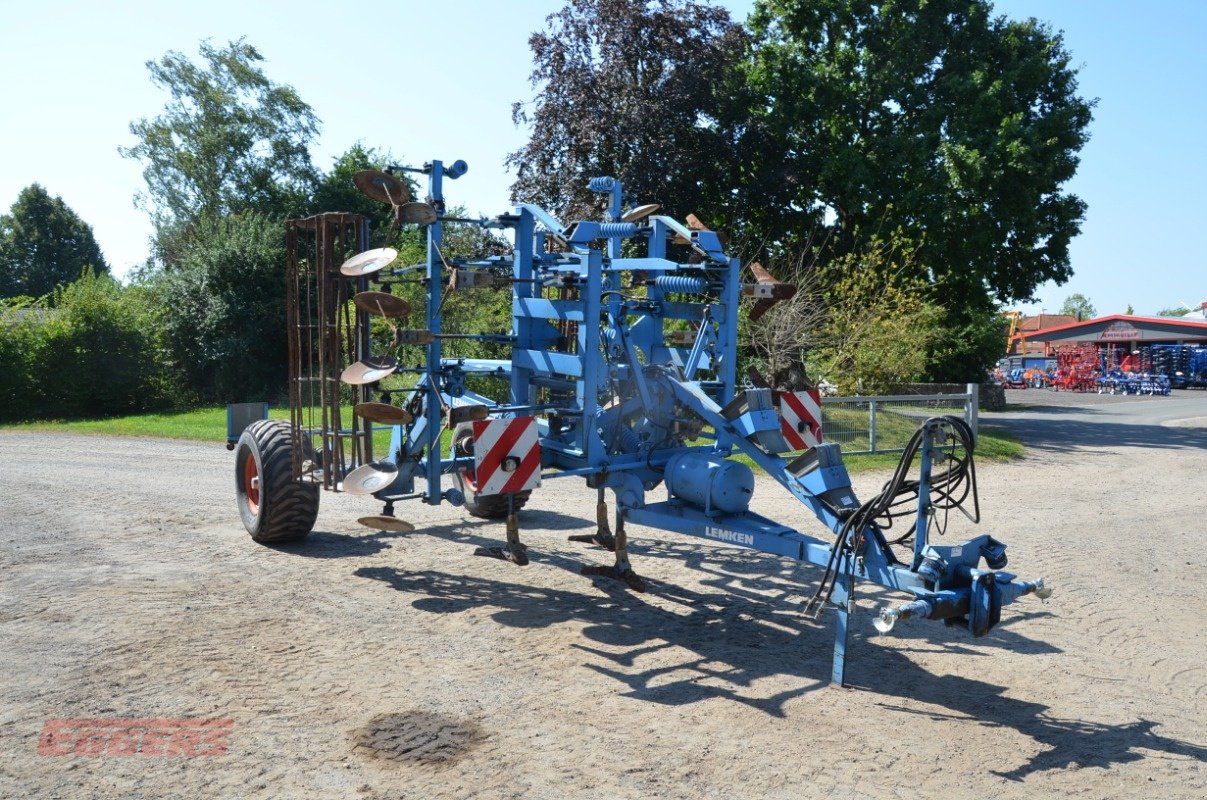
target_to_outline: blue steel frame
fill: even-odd
[[[536,206],[520,204],[512,214],[469,223],[514,233],[513,257],[476,261],[446,259],[441,251],[444,217],[443,178],[464,175],[465,163],[432,161],[419,170],[428,176],[428,202],[437,212],[436,222],[427,226],[427,329],[442,334],[440,308],[447,269],[510,271],[512,282],[511,360],[444,359],[439,337],[426,346],[426,368],[404,406],[421,409],[410,426],[394,426],[388,460],[398,468],[398,479],[375,496],[388,503],[413,498],[431,504],[464,501],[457,489],[444,489],[442,476],[466,466],[472,459],[438,451],[446,408],[485,404],[492,416],[537,415],[541,437],[543,480],[584,475],[592,486],[614,490],[618,520],[739,546],[824,567],[833,563],[838,571],[827,604],[838,620],[831,680],[843,685],[850,613],[857,579],[914,595],[914,601],[881,610],[876,627],[886,631],[898,618],[966,619],[972,635],[983,635],[997,620],[1001,607],[1028,593],[1050,594],[1042,579],[1025,582],[1004,571],[981,568],[981,560],[1004,564],[1004,545],[985,535],[957,545],[931,545],[928,540],[931,466],[947,434],[948,423],[940,419],[927,421],[920,451],[921,473],[912,564],[899,563],[876,525],[847,532],[843,541],[819,539],[747,510],[735,513],[702,508],[669,492],[665,501],[647,502],[647,493],[663,482],[666,463],[685,451],[699,452],[717,463],[741,451],[811,511],[835,535],[859,504],[837,446],[825,443],[812,451],[805,469],[789,463],[772,446],[780,426],[776,412],[736,381],[740,263],[724,253],[716,233],[692,229],[669,217],[656,215],[639,222],[622,222],[622,184],[613,178],[593,178],[589,187],[610,197],[607,222],[580,221],[568,227]],[[491,375],[508,383],[505,401],[467,390],[466,376]],[[669,242],[686,243],[694,255],[687,264],[668,258]],[[627,293],[621,282],[635,273],[643,276],[644,294]],[[643,258],[625,254],[624,242],[647,249]],[[552,288],[563,290],[557,300],[542,296]],[[425,491],[416,492],[415,476],[425,478]],[[618,551],[618,568],[628,569],[626,556]],[[687,445],[701,437],[711,444]]]

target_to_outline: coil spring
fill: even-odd
[[[623,222],[600,223],[600,235],[606,238],[623,238],[635,236],[637,232],[637,223]]]
[[[685,293],[703,293],[708,285],[707,279],[699,277],[676,275],[664,275],[655,278],[655,285],[666,292]]]
[[[588,186],[591,191],[599,193],[606,193],[611,191],[615,183],[615,178],[608,176],[590,177]]]
[[[631,429],[623,425],[618,425],[616,429],[616,434],[614,440],[615,444],[620,448],[620,452],[629,453],[636,453],[641,445],[641,441],[638,435]]]

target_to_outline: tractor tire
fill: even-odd
[[[508,515],[509,507],[517,511],[525,505],[531,494],[531,489],[510,494],[510,505],[508,494],[490,495],[478,495],[474,481],[474,471],[472,466],[463,470],[456,470],[452,473],[455,486],[464,496],[464,507],[469,514],[476,517],[488,519],[505,519]],[[452,441],[453,453],[459,456],[472,453],[472,423],[460,423],[454,430]]]
[[[245,527],[256,542],[267,544],[300,540],[308,535],[317,520],[320,485],[294,481],[292,459],[293,448],[290,423],[279,420],[258,420],[248,426],[240,437],[236,450],[236,492],[237,504]]]

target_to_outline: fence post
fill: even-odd
[[[877,438],[876,413],[876,402],[874,398],[869,398],[869,452],[875,454],[877,446],[876,442]]]
[[[966,420],[973,433],[974,443],[979,434],[978,425],[979,419],[978,415],[979,407],[979,392],[980,386],[976,383],[967,383]]]

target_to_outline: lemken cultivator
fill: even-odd
[[[959,544],[934,544],[928,536],[944,513],[956,507],[977,518],[973,431],[954,416],[925,419],[915,433],[896,473],[877,496],[863,503],[853,493],[838,445],[822,442],[816,392],[786,394],[737,382],[738,306],[742,297],[754,299],[753,317],[794,291],[753,264],[756,282],[742,283],[740,263],[725,254],[720,237],[690,217],[687,225],[659,213],[656,205],[633,206],[613,177],[592,178],[589,187],[609,201],[605,220],[564,224],[540,208],[527,204],[489,220],[446,216],[443,182],[465,174],[466,164],[434,161],[421,167],[361,172],[355,178],[363,193],[389,204],[395,225],[419,225],[427,240],[426,263],[398,267],[396,250],[370,247],[368,220],[357,215],[325,214],[288,223],[292,421],[255,420],[237,438],[236,481],[240,513],[254,540],[272,543],[304,537],[315,523],[320,489],[368,495],[381,504],[381,514],[360,519],[371,528],[412,531],[394,512],[401,501],[462,506],[474,516],[506,520],[504,541],[476,552],[522,565],[529,563],[520,535],[519,510],[543,481],[580,476],[597,491],[597,533],[573,538],[614,552],[612,565],[584,567],[583,574],[612,577],[639,592],[646,588],[628,558],[626,523],[705,538],[819,566],[822,576],[806,611],[832,610],[838,627],[831,679],[841,684],[855,583],[862,580],[912,595],[908,602],[882,609],[873,623],[882,633],[907,616],[958,622],[980,637],[998,622],[1001,608],[1025,594],[1050,595],[1042,579],[1025,581],[1005,571],[1005,545],[986,534]],[[441,321],[449,291],[510,291],[512,318],[509,334],[481,334],[445,330]],[[741,454],[771,476],[830,532],[820,539],[749,510],[756,478]],[[474,259],[445,257],[443,228],[455,224],[506,232],[514,240],[510,253]],[[505,359],[446,357],[444,343],[451,338],[489,343],[509,354]],[[414,202],[399,170],[425,174],[427,200]],[[393,334],[386,352],[374,352],[373,318],[383,318]],[[410,283],[424,287],[424,309],[413,309],[396,289]],[[375,458],[372,440],[390,430],[388,452]],[[407,367],[397,354],[420,350],[424,359]],[[424,328],[397,328],[407,316],[424,319]],[[610,526],[605,490],[613,492],[616,522]]]

